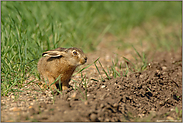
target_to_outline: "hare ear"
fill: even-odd
[[[62,51],[63,52],[59,51],[47,51],[43,53],[42,56],[55,57],[57,57],[64,56],[66,53]]]

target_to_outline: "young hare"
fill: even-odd
[[[38,61],[38,65],[37,65],[39,73],[41,74],[44,79],[48,81],[51,86],[52,89],[56,88],[56,84],[60,83],[59,82],[59,80],[62,84],[62,90],[64,90],[68,89],[69,83],[70,80],[73,73],[77,66],[81,65],[87,62],[87,58],[86,56],[81,49],[75,48],[63,48],[59,47],[61,48],[55,48],[57,49],[47,51],[42,54],[43,57]],[[60,76],[60,77],[53,85],[52,83]]]

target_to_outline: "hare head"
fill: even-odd
[[[78,48],[73,47],[71,48],[58,48],[54,50],[50,50],[43,53],[42,56],[47,56],[53,58],[58,58],[62,57],[63,58],[67,61],[69,65],[74,66],[78,66],[83,64],[86,63],[87,59],[86,55],[84,54],[82,50]]]

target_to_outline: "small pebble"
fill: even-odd
[[[162,69],[165,70],[168,68],[164,66],[163,65]]]
[[[144,78],[144,75],[141,74],[140,77],[141,79]]]
[[[94,121],[92,122],[97,121],[97,114],[93,113],[90,115],[91,122],[92,121]]]
[[[105,88],[107,86],[103,85],[102,84],[101,88]]]
[[[139,117],[142,118],[144,117],[144,114],[138,114]]]
[[[165,105],[164,104],[164,101],[160,101],[159,104],[161,106]]]
[[[112,106],[115,108],[117,108],[119,106],[118,103],[116,103]]]
[[[84,104],[87,105],[90,103],[87,101],[85,101]]]
[[[13,99],[16,97],[13,95],[10,97]]]

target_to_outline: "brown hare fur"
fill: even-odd
[[[87,62],[87,58],[86,56],[81,49],[72,47],[73,48],[63,48],[59,47],[61,48],[55,48],[57,49],[47,51],[42,54],[43,57],[38,61],[38,65],[37,65],[40,75],[51,85],[51,89],[57,88],[56,85],[57,83],[58,85],[59,81],[62,83],[62,90],[64,90],[68,89],[69,85],[69,82],[73,73],[77,66],[81,65]],[[60,78],[53,84],[52,84],[59,76]]]

